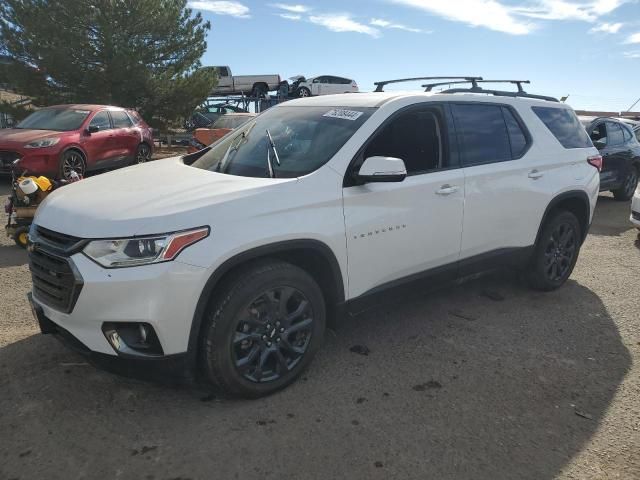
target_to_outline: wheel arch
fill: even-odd
[[[256,247],[238,254],[223,262],[213,273],[209,278],[200,294],[192,320],[188,343],[188,356],[190,365],[195,367],[197,363],[200,338],[206,313],[210,305],[215,299],[216,288],[235,271],[258,260],[269,258],[285,261],[301,268],[311,275],[317,282],[323,293],[327,307],[327,313],[330,318],[340,315],[345,301],[345,294],[343,278],[339,263],[335,255],[329,246],[319,240],[305,239],[283,241]]]
[[[269,86],[267,83],[263,81],[258,81],[260,82],[254,82],[254,83],[251,90],[252,92],[256,92],[258,87],[263,87],[265,88],[265,92],[269,92]]]
[[[590,204],[589,197],[586,192],[579,190],[564,192],[556,196],[548,205],[541,220],[536,238],[536,244],[538,243],[544,226],[552,213],[559,210],[565,210],[574,214],[579,221],[582,235],[581,242],[585,241],[590,225]]]

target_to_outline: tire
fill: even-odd
[[[252,89],[251,96],[257,98],[263,98],[268,92],[268,88],[266,85],[262,84],[255,84]]]
[[[297,96],[301,98],[310,97],[311,95],[311,91],[306,87],[299,87],[297,91]]]
[[[13,239],[17,246],[21,247],[26,249],[28,242],[28,237],[29,227],[25,226],[17,227],[14,233]]]
[[[59,178],[69,180],[71,170],[73,170],[82,177],[86,174],[86,163],[82,154],[75,150],[69,150],[64,152],[60,160],[59,171]]]
[[[289,385],[306,369],[322,342],[326,323],[326,309],[322,291],[310,275],[296,266],[277,260],[262,260],[240,270],[225,282],[226,288],[217,296],[207,314],[201,340],[201,360],[204,374],[206,379],[229,395],[250,398],[256,398],[270,394]]]
[[[616,201],[629,201],[633,197],[638,184],[638,170],[634,165],[630,171],[625,180],[621,188],[612,191],[612,192]]]
[[[133,163],[136,164],[145,163],[150,160],[151,155],[151,151],[150,146],[142,142],[137,148]]]
[[[553,213],[544,225],[528,267],[525,276],[530,286],[536,290],[547,291],[555,290],[564,284],[571,274],[578,258],[582,235],[579,222],[575,215],[568,211],[561,210]]]

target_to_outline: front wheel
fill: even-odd
[[[303,98],[309,97],[311,96],[311,92],[308,88],[304,87],[299,87],[297,93],[298,97]]]
[[[59,178],[69,180],[73,171],[81,177],[84,176],[86,169],[86,164],[82,154],[74,150],[70,150],[63,153],[60,163],[59,172]]]
[[[630,200],[633,196],[638,184],[638,170],[634,167],[632,167],[621,188],[613,191],[614,196],[615,200],[620,201],[626,201]]]
[[[571,274],[577,261],[581,243],[581,230],[579,222],[573,213],[566,211],[558,211],[545,223],[526,272],[527,279],[531,287],[538,290],[547,291],[555,290],[564,284]]]
[[[202,339],[202,366],[207,379],[231,395],[252,398],[268,395],[292,383],[309,364],[322,342],[326,321],[326,311],[322,291],[310,275],[296,266],[278,260],[264,260],[240,270],[227,281],[227,287],[218,296],[208,314]]]

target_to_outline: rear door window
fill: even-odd
[[[123,111],[115,110],[110,112],[114,128],[128,128],[132,126],[132,122],[128,115]]]
[[[465,166],[470,166],[512,160],[512,155],[510,141],[506,123],[500,105],[472,104],[453,104],[452,109],[461,150],[462,159]]]
[[[93,117],[89,125],[93,127],[98,127],[100,131],[105,130],[111,129],[111,123],[109,115],[107,111],[100,111]]]
[[[610,146],[618,146],[624,144],[624,137],[622,129],[618,123],[612,122],[607,122],[608,141]]]
[[[584,148],[592,147],[592,144],[585,130],[573,111],[565,108],[551,107],[531,107],[534,112],[563,146],[565,149]]]
[[[529,143],[528,138],[523,129],[523,128],[509,108],[503,107],[502,109],[507,127],[511,146],[512,158],[520,158],[526,152]]]

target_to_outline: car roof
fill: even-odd
[[[91,110],[91,111],[103,109],[116,110],[126,110],[125,108],[116,106],[95,104],[62,104],[58,105],[54,105],[43,108],[74,109]]]
[[[309,97],[288,101],[284,105],[298,106],[339,107],[379,107],[386,103],[396,100],[410,98],[434,101],[450,102],[471,100],[490,103],[513,104],[528,103],[533,105],[548,106],[559,108],[571,108],[565,104],[530,98],[522,97],[498,96],[475,93],[456,93],[446,94],[435,92],[388,91],[382,92],[350,93]]]

